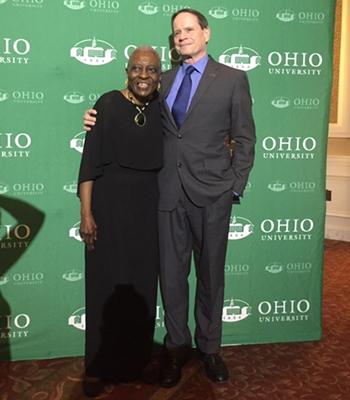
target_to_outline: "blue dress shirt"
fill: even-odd
[[[206,55],[193,64],[189,64],[183,63],[180,67],[176,75],[174,82],[168,95],[166,99],[166,102],[170,110],[172,110],[172,107],[175,101],[176,96],[185,74],[186,69],[191,65],[195,68],[195,71],[191,74],[191,78],[192,84],[190,96],[187,108],[187,111],[191,103],[193,97],[198,87],[199,83],[204,71],[208,61],[208,55]]]

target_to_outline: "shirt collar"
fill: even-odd
[[[195,69],[195,70],[201,74],[203,74],[205,68],[209,58],[210,57],[206,54],[199,60],[195,63],[193,64],[188,64],[184,63],[181,65],[182,71],[184,74],[186,70],[190,65],[192,65]]]

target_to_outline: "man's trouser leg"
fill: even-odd
[[[196,315],[196,343],[200,350],[207,353],[213,353],[218,351],[221,340],[221,321],[224,290],[224,266],[229,222],[232,200],[230,192],[225,193],[214,203],[206,207],[199,207],[193,204],[183,191],[183,193],[177,206],[173,211],[159,211],[160,253],[160,278],[162,297],[165,310],[165,322],[167,330],[165,344],[168,349],[191,345],[191,337],[188,325],[188,277],[190,270],[191,250],[194,249],[197,266]]]

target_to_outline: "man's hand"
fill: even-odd
[[[96,116],[97,112],[95,109],[90,109],[86,111],[83,117],[84,129],[85,131],[89,132],[95,124],[96,120]]]
[[[80,236],[87,246],[88,251],[89,250],[94,250],[94,243],[97,239],[97,226],[94,219],[92,214],[88,214],[90,215],[82,216],[81,220],[80,229]]]

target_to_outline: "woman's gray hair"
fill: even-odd
[[[132,59],[134,54],[138,52],[150,52],[154,54],[157,58],[159,63],[159,66],[161,66],[161,62],[160,57],[158,53],[155,49],[150,46],[146,45],[144,45],[136,48],[132,53],[129,58],[127,66],[127,69],[129,69],[130,65]]]

